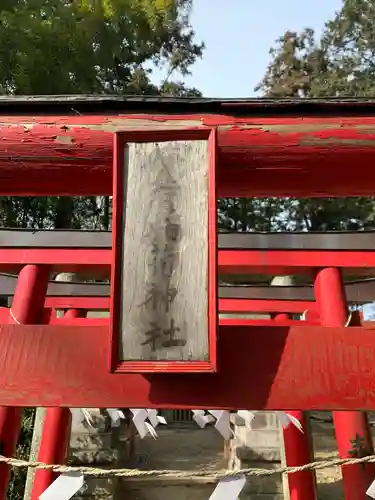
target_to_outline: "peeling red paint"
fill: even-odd
[[[60,144],[65,144],[70,145],[74,143],[75,142],[75,138],[71,136],[67,135],[60,135],[55,137],[55,141]]]
[[[115,131],[151,128],[171,129],[198,126],[218,126],[219,163],[218,186],[220,196],[247,195],[251,196],[282,195],[306,196],[311,195],[374,195],[371,181],[372,169],[375,159],[375,117],[325,118],[259,118],[245,117],[237,118],[227,115],[136,115],[89,115],[45,117],[20,116],[0,117],[0,187],[2,194],[15,195],[45,195],[49,194],[100,195],[110,194],[112,189],[112,136]],[[272,180],[268,173],[272,170]]]

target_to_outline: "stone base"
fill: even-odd
[[[280,467],[282,459],[281,448],[283,444],[281,440],[280,425],[278,420],[274,413],[270,412],[257,412],[253,420],[251,429],[248,428],[243,418],[237,415],[232,415],[232,422],[234,426],[236,435],[239,439],[240,444],[231,445],[229,465],[231,469],[253,468],[272,469]],[[248,478],[246,485],[239,499],[254,500],[284,500],[284,493],[283,478],[278,474],[270,476],[252,476]]]

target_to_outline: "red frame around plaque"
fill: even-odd
[[[186,373],[215,372],[217,368],[218,295],[217,290],[217,190],[216,183],[217,151],[216,128],[210,127],[191,128],[174,130],[156,130],[119,132],[114,135],[113,158],[113,200],[112,245],[111,289],[110,308],[110,360],[109,365],[111,373],[164,373]],[[209,361],[119,361],[120,332],[121,282],[123,237],[123,208],[125,196],[124,189],[124,152],[126,143],[133,142],[162,142],[176,140],[207,140],[209,152],[208,207],[208,326]]]

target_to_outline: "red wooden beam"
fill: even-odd
[[[222,326],[264,326],[268,327],[270,324],[270,319],[257,319],[235,318],[219,318],[219,325]],[[289,319],[284,321],[278,321],[278,326],[288,327],[293,326],[320,325],[320,323],[316,322],[309,322]]]
[[[67,326],[81,326],[86,327],[91,326],[98,327],[109,327],[109,318],[77,318],[65,317],[59,318],[52,316],[48,323],[49,325],[66,327]]]
[[[92,249],[88,248],[82,249],[72,248],[68,249],[56,248],[0,248],[0,270],[4,272],[12,272],[16,271],[24,265],[31,264],[48,264],[55,271],[75,272],[84,269],[92,268],[95,273],[101,270],[108,272],[110,268],[112,256],[112,249]]]
[[[263,312],[267,313],[276,312],[303,313],[307,309],[314,309],[314,303],[310,301],[265,300],[249,299],[219,299],[219,311],[223,313],[234,313]],[[46,297],[45,303],[45,307],[59,309],[67,309],[71,308],[93,310],[108,310],[110,303],[109,297]]]
[[[314,309],[314,303],[310,301],[298,301],[276,300],[239,299],[219,299],[219,311],[222,313],[230,312],[235,313],[258,312],[273,313],[279,312],[296,313],[302,313],[307,309]]]
[[[68,316],[59,318],[54,314],[48,314],[47,313],[41,324],[60,325],[91,326],[103,326],[109,324],[109,318],[104,317],[102,318],[72,318]],[[219,324],[223,326],[268,326],[270,320],[268,319],[228,318],[219,318]],[[278,326],[293,326],[316,325],[320,324],[319,319],[312,318],[307,321],[292,320],[288,319]],[[50,307],[58,309],[65,309],[68,304],[73,302],[69,299],[61,298],[61,303],[60,300],[55,303],[50,299],[46,299],[47,305]],[[7,323],[9,319],[9,309],[4,307],[0,307],[0,324]],[[91,302],[85,302],[81,307],[77,307],[81,310],[105,310],[105,308],[100,307],[96,308]],[[363,324],[369,329],[375,329],[375,323],[367,322]],[[290,309],[286,304],[282,309]],[[85,303],[87,307],[83,307]],[[72,301],[76,304],[75,300]]]
[[[203,126],[217,126],[219,150],[218,196],[317,196],[374,195],[370,179],[373,174],[371,167],[375,159],[375,117],[289,117],[281,116],[258,118],[249,110],[248,116],[236,117],[229,115],[200,113],[196,114],[173,115],[159,114],[140,115],[115,112],[102,115],[82,114],[70,116],[40,116],[34,111],[26,116],[1,116],[2,140],[0,146],[0,177],[1,195],[110,195],[112,191],[112,134],[117,131],[154,129],[158,128],[169,129]],[[356,177],[352,175],[352,164],[356,164]]]
[[[371,268],[375,267],[375,252],[369,251],[344,251],[330,250],[331,251],[314,250],[219,250],[218,261],[220,272],[224,274],[241,274],[248,273],[273,275],[292,274],[311,274],[314,268],[328,267],[363,268]]]
[[[218,250],[218,263],[220,274],[234,274],[241,273],[279,275],[283,274],[304,273],[311,274],[311,268],[329,267],[333,266],[357,269],[375,268],[375,252],[369,250],[363,251],[307,250]],[[54,271],[68,271],[75,272],[81,270],[94,269],[95,272],[109,272],[112,258],[112,249],[89,248],[83,249],[33,248],[29,249],[19,248],[0,248],[0,272],[12,272],[27,264],[44,264],[51,265]]]
[[[35,406],[169,408],[228,408],[239,409],[254,408],[268,410],[333,410],[375,410],[375,371],[375,344],[373,331],[364,328],[282,327],[219,327],[219,372],[215,374],[120,374],[110,374],[108,370],[109,329],[105,327],[76,327],[0,325],[0,405]]]
[[[68,317],[58,318],[52,315],[48,322],[49,325],[62,326],[109,326],[109,318],[70,318]],[[270,319],[259,319],[229,318],[219,318],[219,326],[269,326]],[[318,325],[318,323],[294,320],[287,320],[282,322],[278,322],[278,326],[285,326],[283,327],[295,326]],[[0,323],[2,323],[0,315]]]
[[[9,308],[1,307],[0,308],[0,324],[7,323],[9,319],[10,316],[9,312]]]
[[[56,297],[50,296],[52,297],[46,297],[45,304],[45,308],[64,309],[68,309],[72,308],[76,309],[95,310],[103,310],[108,311],[110,306],[110,297]]]

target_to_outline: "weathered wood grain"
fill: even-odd
[[[208,192],[209,158],[207,140],[191,140],[145,143],[131,143],[127,145],[125,155],[125,224],[123,236],[122,301],[120,326],[122,342],[120,351],[122,361],[176,360],[185,361],[208,361]]]

